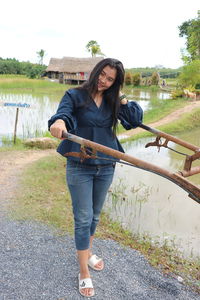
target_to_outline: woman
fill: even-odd
[[[139,126],[142,122],[142,110],[136,102],[128,102],[125,95],[120,92],[123,85],[125,72],[122,63],[116,59],[106,58],[101,61],[96,65],[91,73],[88,81],[78,88],[68,90],[65,94],[60,103],[57,112],[49,121],[49,125],[50,131],[53,136],[61,139],[63,130],[123,152],[122,148],[116,137],[116,129],[118,118],[126,130]],[[113,178],[115,164],[108,160],[109,156],[102,153],[98,153],[98,159],[87,159],[82,162],[77,156],[68,156],[67,167],[67,183],[71,195],[73,208],[75,229],[75,241],[80,269],[79,279],[79,292],[86,297],[90,297],[94,295],[94,290],[91,279],[88,266],[95,270],[100,271],[104,269],[104,263],[102,259],[92,254],[92,245],[97,224],[99,220],[99,216],[108,190]],[[80,152],[80,145],[67,140],[63,140],[57,149],[59,153],[66,156],[70,152]]]

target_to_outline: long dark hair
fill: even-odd
[[[115,81],[114,82],[110,88],[106,90],[103,94],[106,101],[109,105],[111,109],[112,113],[113,129],[113,133],[116,134],[116,129],[118,120],[117,118],[119,110],[120,105],[119,94],[120,89],[123,87],[125,70],[124,69],[123,65],[119,60],[111,58],[107,58],[102,60],[98,63],[96,65],[91,72],[90,75],[89,79],[83,84],[81,88],[87,90],[90,96],[94,95],[97,91],[97,85],[99,77],[102,71],[106,66],[110,66],[111,68],[115,68],[117,72]]]

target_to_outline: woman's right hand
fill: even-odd
[[[57,138],[61,139],[62,137],[62,133],[63,131],[67,131],[65,124],[65,122],[61,119],[59,119],[55,121],[50,127],[50,129],[51,135]]]

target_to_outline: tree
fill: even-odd
[[[0,74],[22,74],[22,66],[20,62],[14,58],[10,58],[4,59],[0,58]]]
[[[43,61],[45,54],[45,50],[41,49],[40,51],[36,52],[38,56],[39,60],[39,64],[43,65]]]
[[[87,51],[91,53],[92,57],[97,56],[95,55],[100,55],[104,56],[104,54],[102,53],[99,45],[96,41],[92,40],[91,41],[90,40],[86,46]]]
[[[189,64],[182,67],[182,71],[178,78],[178,80],[183,87],[186,88],[186,87],[188,88],[190,87],[191,89],[198,88],[198,87],[200,83],[200,60],[194,60]]]
[[[45,73],[46,67],[45,65],[37,64],[33,64],[29,62],[20,62],[14,58],[12,58],[2,59],[0,56],[0,74],[16,74],[25,75],[30,78],[38,78],[42,77]]]
[[[200,9],[198,12],[198,17],[195,19],[189,20],[184,22],[178,27],[179,29],[179,36],[181,37],[185,37],[186,39],[186,49],[188,53],[188,55],[184,53],[182,53],[182,58],[183,60],[186,64],[194,60],[199,59],[200,59]]]
[[[29,68],[28,68],[26,72],[26,76],[32,79],[36,78],[40,78],[44,75],[46,67],[46,66],[39,64],[31,64]]]

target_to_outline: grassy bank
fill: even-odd
[[[189,104],[189,101],[183,99],[181,100],[173,100],[165,101],[161,102],[157,100],[153,100],[151,101],[152,109],[149,110],[144,113],[143,123],[146,124],[147,124],[159,121],[160,120],[176,110],[177,110]],[[121,126],[123,125],[119,124],[118,129],[118,134],[120,134],[127,131]]]
[[[16,142],[14,145],[13,136],[12,138],[8,137],[2,137],[1,143],[2,141],[2,146],[0,148],[0,152],[9,151],[15,151],[20,150],[18,151],[25,150],[23,151],[27,150],[27,148],[24,144],[24,139],[18,138],[16,138]],[[49,131],[45,131],[47,132],[43,132],[42,137],[45,137],[52,138],[52,137]],[[37,134],[35,134],[35,136],[33,138],[41,137],[41,134],[39,133]],[[60,141],[54,138],[57,142],[58,145]]]
[[[192,129],[199,128],[200,126],[200,108],[193,110],[192,113],[186,113],[177,120],[172,122],[168,124],[157,127],[159,130],[172,135],[176,134],[176,135],[182,132],[191,131]],[[137,134],[134,135],[128,138],[121,140],[122,143],[128,141],[135,140],[144,137],[148,136],[152,136],[152,133],[145,131],[144,132]]]
[[[191,103],[189,101],[185,99],[169,100],[163,101],[159,101],[155,99],[156,100],[152,100],[151,103],[152,108],[146,112],[144,114],[144,119],[143,123],[147,124],[151,122],[155,122],[165,117],[174,111],[187,105]]]
[[[46,94],[59,93],[66,91],[70,86],[71,85],[63,85],[56,82],[52,82],[48,80],[44,79],[30,79],[22,75],[0,75],[0,89],[3,91],[9,91],[10,93],[19,92],[30,92]]]
[[[65,176],[65,166],[66,162],[64,158],[55,154],[54,156],[41,159],[30,166],[25,170],[21,180],[21,187],[18,191],[16,197],[11,206],[11,214],[15,219],[22,220],[29,219],[41,221],[55,226],[60,229],[61,234],[66,232],[73,233],[73,221],[71,205],[68,191],[66,191]],[[186,284],[190,284],[195,290],[200,291],[200,287],[198,282],[199,278],[199,270],[200,266],[199,261],[183,259],[176,249],[172,249],[166,244],[161,247],[152,243],[149,237],[145,236],[135,236],[127,230],[122,229],[119,223],[113,221],[103,212],[97,233],[97,237],[105,239],[110,238],[117,241],[123,245],[139,250],[148,259],[151,264],[166,273],[171,273],[171,275],[181,276]]]

